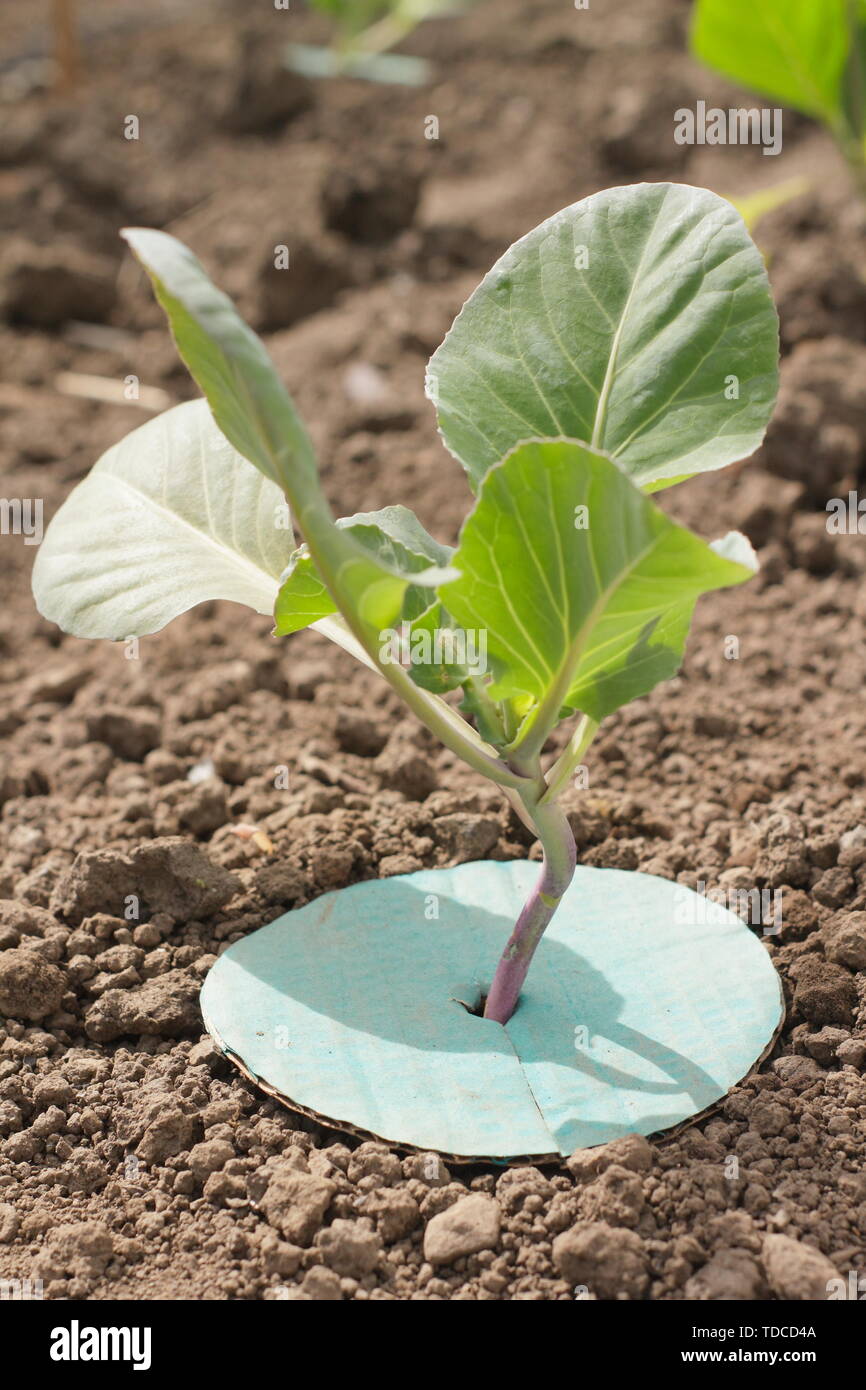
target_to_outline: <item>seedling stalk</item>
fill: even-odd
[[[484,1017],[504,1025],[510,1020],[517,1006],[533,956],[573,877],[576,865],[576,845],[567,817],[556,802],[545,804],[544,798],[549,788],[543,778],[539,778],[532,792],[523,794],[524,805],[543,851],[542,872],[535,887],[524,905],[497,967],[484,1010]]]

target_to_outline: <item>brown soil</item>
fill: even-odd
[[[318,22],[294,10],[265,15],[241,42],[242,3],[148,6],[85,2],[88,76],[72,100],[42,91],[44,28],[35,6],[4,9],[0,137],[2,495],[45,499],[46,520],[94,460],[147,413],[64,394],[62,372],[139,378],[174,401],[194,394],[140,275],[122,255],[116,229],[129,221],[168,227],[187,241],[258,326],[312,426],[330,494],[341,513],[403,500],[444,540],[453,540],[470,497],[438,440],[422,388],[424,364],[468,292],[504,245],[562,205],[615,182],[673,178],[739,194],[803,172],[815,187],[760,226],[783,323],[783,390],[769,438],[753,463],[672,491],[664,502],[705,535],[744,528],[762,552],[761,578],[701,604],[683,674],[611,720],[591,757],[591,789],[570,804],[583,861],[731,887],[782,889],[784,927],[766,942],[785,982],[789,1019],[774,1054],[709,1117],[666,1142],[625,1141],[549,1169],[461,1169],[328,1132],[285,1111],[233,1071],[202,1033],[196,990],[220,949],[283,911],[357,879],[475,858],[525,855],[527,837],[496,795],[435,746],[382,688],[313,634],[275,645],[267,621],[211,604],[129,651],[67,639],[35,615],[27,582],[34,549],[4,535],[0,705],[0,990],[9,1014],[0,1027],[0,1278],[41,1278],[49,1298],[568,1299],[582,1286],[601,1299],[824,1298],[827,1279],[866,1268],[866,822],[864,818],[864,539],[826,533],[824,503],[859,484],[866,445],[866,220],[825,137],[791,116],[780,159],[747,149],[688,150],[673,144],[673,109],[701,98],[725,104],[732,90],[684,57],[685,0],[595,0],[587,13],[556,0],[497,0],[418,32],[409,47],[436,63],[432,87],[382,90],[356,81],[276,85],[268,62],[281,38],[318,36]],[[276,243],[290,246],[294,273],[280,281],[268,270]],[[273,855],[232,829],[246,822],[268,833]],[[138,921],[122,916],[127,893],[146,905]],[[127,114],[140,116],[140,140],[122,138]],[[290,768],[289,792],[274,789],[275,766]],[[430,112],[442,123],[438,142],[423,136]]]

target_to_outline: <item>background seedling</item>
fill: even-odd
[[[430,75],[429,65],[422,59],[408,55],[394,55],[388,51],[403,41],[425,20],[456,12],[470,4],[472,0],[309,0],[310,7],[326,14],[336,27],[336,39],[330,49],[308,45],[291,45],[287,51],[288,66],[309,76],[318,77],[345,74],[382,82],[394,82],[414,85],[426,82]]]
[[[574,873],[576,846],[559,798],[605,717],[679,669],[694,605],[702,592],[743,582],[756,567],[749,543],[736,533],[711,546],[672,521],[646,495],[748,455],[762,439],[778,387],[778,325],[762,260],[731,204],[705,190],[661,183],[606,191],[567,208],[514,245],[483,280],[429,364],[428,385],[445,443],[464,468],[477,498],[454,551],[433,539],[401,505],[336,521],[323,492],[309,436],[260,342],[186,248],[165,233],[138,228],[125,233],[168,316],[179,350],[207,398],[168,410],[108,451],[56,515],[39,552],[32,583],[40,612],[77,636],[119,639],[149,633],[204,599],[232,599],[276,616],[277,635],[313,625],[378,672],[445,745],[503,791],[542,843],[542,876],[523,908],[490,988],[485,1015],[504,1024],[515,1009],[532,955]],[[406,662],[388,659],[384,639],[398,628],[414,637],[483,635],[489,665],[482,672],[436,657],[421,639]],[[575,724],[568,744],[550,767],[543,760],[547,740],[564,719]],[[304,543],[296,550],[284,523],[287,503]],[[462,714],[447,696],[462,690]]]
[[[861,192],[866,194],[866,5],[863,0],[718,0],[697,0],[693,14],[691,42],[694,54],[714,69],[753,90],[821,121],[833,135],[847,161]]]
[[[750,234],[754,234],[757,226],[761,219],[809,191],[810,187],[808,180],[801,178],[794,178],[739,196],[729,196],[729,200],[741,215]]]

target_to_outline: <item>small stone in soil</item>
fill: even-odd
[[[424,1235],[424,1258],[434,1265],[451,1264],[462,1257],[497,1247],[500,1233],[500,1210],[496,1200],[483,1194],[473,1194],[460,1200],[429,1220]]]

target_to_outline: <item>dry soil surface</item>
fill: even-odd
[[[139,273],[123,254],[116,230],[131,221],[167,227],[188,242],[259,328],[312,426],[330,496],[342,514],[402,500],[452,543],[471,499],[457,465],[445,454],[423,395],[423,367],[468,292],[508,242],[566,203],[613,183],[672,178],[738,194],[802,173],[813,187],[759,226],[782,318],[783,392],[766,444],[748,465],[674,489],[663,502],[706,536],[741,527],[761,552],[760,579],[702,602],[682,675],[610,720],[590,758],[590,787],[568,800],[583,863],[652,872],[692,885],[781,890],[782,932],[764,939],[786,986],[787,1022],[773,1054],[708,1116],[672,1138],[627,1139],[548,1168],[463,1168],[335,1133],[286,1111],[234,1072],[203,1033],[196,992],[220,950],[283,911],[355,880],[466,860],[526,855],[526,835],[498,797],[431,742],[379,684],[313,634],[276,644],[267,620],[211,604],[130,650],[67,639],[35,614],[27,580],[35,548],[4,535],[0,654],[0,1279],[41,1279],[48,1298],[571,1300],[580,1288],[601,1299],[825,1298],[828,1280],[866,1269],[866,829],[864,817],[864,537],[827,534],[825,504],[861,482],[866,441],[866,217],[825,138],[791,115],[780,159],[749,149],[690,149],[673,143],[674,108],[743,96],[684,56],[686,4],[675,0],[596,0],[586,13],[557,0],[499,0],[418,32],[409,47],[435,64],[431,87],[381,89],[358,81],[279,82],[273,59],[283,37],[317,38],[317,22],[294,8],[248,20],[249,6],[141,6],[84,2],[88,74],[70,99],[46,92],[41,7],[4,13],[0,95],[2,495],[44,499],[46,519],[104,449],[149,416],[141,405],[99,403],[69,394],[66,372],[140,381],[170,403],[195,394]],[[291,274],[271,269],[276,244],[291,247]],[[236,833],[241,824],[262,828],[274,852]],[[123,138],[127,115],[139,116],[140,139]],[[124,917],[129,893],[142,903],[138,920]],[[425,138],[429,114],[439,117],[439,140]]]

